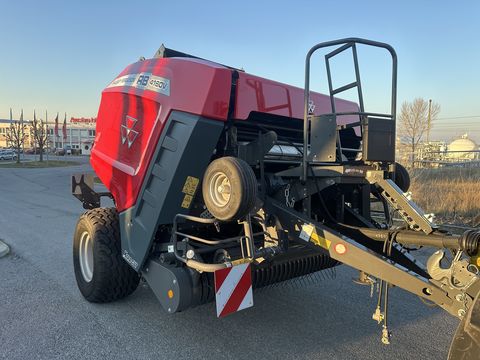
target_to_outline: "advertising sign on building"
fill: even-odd
[[[83,118],[85,117],[77,118],[71,117],[70,119],[70,123],[81,124],[95,124],[97,119],[93,117],[91,118]]]

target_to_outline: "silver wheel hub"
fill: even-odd
[[[94,264],[93,257],[93,242],[88,232],[84,231],[81,235],[80,240],[79,253],[79,257],[80,269],[83,277],[86,282],[90,282],[93,277],[93,268]]]
[[[222,171],[217,171],[212,177],[209,186],[209,195],[211,199],[215,206],[220,207],[225,207],[228,203],[230,199],[231,193],[231,186],[230,181],[225,173],[221,172]]]

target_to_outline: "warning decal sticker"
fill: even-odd
[[[196,191],[199,183],[199,179],[195,177],[189,176],[188,176],[183,187],[182,191],[185,195],[182,202],[181,207],[184,208],[188,209],[190,206]]]
[[[310,224],[304,224],[301,231],[300,236],[301,239],[308,242],[309,241],[316,245],[317,245],[325,249],[330,250],[329,249],[331,245],[331,241],[324,238],[317,234],[317,233],[314,226]]]

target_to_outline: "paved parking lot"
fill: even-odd
[[[439,309],[426,307],[419,299],[398,289],[391,290],[390,325],[393,332],[392,344],[386,347],[380,343],[380,327],[370,318],[376,304],[369,296],[369,288],[354,285],[351,280],[357,274],[346,266],[338,267],[336,280],[326,280],[312,286],[278,287],[264,290],[254,295],[255,307],[222,319],[216,319],[214,305],[208,304],[175,315],[166,315],[148,287],[141,285],[131,297],[115,303],[101,305],[85,302],[77,289],[73,273],[71,240],[76,220],[82,209],[80,203],[70,195],[70,173],[90,170],[87,163],[79,166],[49,169],[0,169],[0,238],[11,246],[11,254],[0,259],[0,359],[132,359],[195,359],[199,358],[224,359],[445,359],[457,321]]]

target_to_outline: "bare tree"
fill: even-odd
[[[7,144],[15,149],[17,154],[16,158],[16,162],[20,164],[20,154],[21,150],[26,138],[26,125],[24,125],[23,120],[12,120],[10,126],[7,130],[5,135]],[[23,119],[23,112],[22,117]]]
[[[34,116],[34,120],[32,121],[31,128],[31,135],[33,138],[37,148],[38,148],[40,155],[39,159],[41,163],[43,160],[43,153],[44,149],[47,145],[48,139],[47,129],[46,124],[42,121],[44,120],[37,120],[35,114]]]
[[[402,104],[399,119],[399,134],[403,142],[409,145],[411,153],[411,166],[414,167],[415,163],[415,158],[418,145],[422,140],[426,132],[430,130],[440,111],[440,105],[434,102],[428,103],[430,102],[422,98],[416,98],[411,102],[406,101]]]

